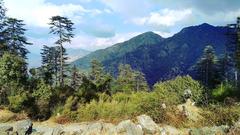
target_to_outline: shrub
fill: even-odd
[[[213,105],[215,106],[210,106],[206,108],[203,108],[202,115],[204,119],[202,121],[202,125],[208,126],[217,125],[217,126],[224,125],[230,125],[230,126],[234,124],[240,117],[240,107],[238,106],[233,106]]]
[[[213,98],[219,101],[225,101],[223,100],[227,97],[233,96],[234,92],[234,86],[230,85],[232,84],[226,83],[224,84],[220,84],[222,85],[217,86],[217,88],[213,90],[212,94]]]
[[[44,120],[50,117],[50,102],[52,95],[52,90],[50,86],[44,83],[44,81],[41,81],[39,85],[38,83],[37,90],[34,91],[32,95],[35,100],[37,111],[34,117],[34,118],[42,120]]]
[[[14,112],[19,112],[24,109],[24,104],[28,99],[27,95],[24,91],[23,93],[21,93],[17,95],[13,96],[9,96],[8,98],[9,102],[9,109]]]
[[[179,104],[183,102],[184,100],[184,92],[186,89],[190,89],[192,93],[192,99],[196,102],[198,103],[201,102],[203,95],[204,88],[203,90],[203,88],[198,81],[193,80],[190,76],[186,76],[182,77],[179,76],[172,80],[167,81],[163,82],[160,82],[154,85],[154,90],[159,97],[160,98],[167,103],[172,104]]]

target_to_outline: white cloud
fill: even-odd
[[[152,5],[152,3],[150,1],[146,0],[127,0],[129,1],[121,0],[98,0],[100,1],[112,10],[117,13],[119,13],[125,17],[131,17],[141,15],[147,13]]]
[[[57,5],[50,3],[45,0],[22,0],[24,1],[16,0],[8,0],[4,2],[6,3],[5,4],[8,9],[8,10],[7,14],[12,17],[18,18],[23,20],[29,25],[34,26],[47,27],[49,22],[49,18],[55,15],[60,15],[69,17],[76,23],[80,23],[83,19],[83,15],[87,14],[90,15],[94,16],[102,13],[102,11],[97,9],[86,9],[80,5],[75,5],[70,3],[68,4],[61,5]]]
[[[140,32],[132,32],[130,33],[125,33],[117,34],[113,37],[109,38],[96,38],[89,36],[76,36],[73,40],[71,44],[71,46],[67,46],[65,47],[76,48],[81,48],[87,50],[93,50],[102,49],[113,45],[117,43],[123,42],[130,39],[131,38],[140,34]]]
[[[168,27],[173,26],[177,23],[183,21],[192,15],[192,11],[191,9],[177,10],[164,9],[158,12],[151,12],[148,16],[142,17],[133,18],[131,21],[134,23],[138,25],[144,25],[152,27],[158,29],[158,28],[162,29],[164,27]]]

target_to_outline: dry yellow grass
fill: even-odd
[[[16,118],[16,114],[13,113],[13,112],[6,110],[0,110],[0,122],[7,122]]]

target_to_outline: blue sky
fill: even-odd
[[[184,27],[192,25],[197,25],[205,22],[214,25],[225,25],[234,22],[237,16],[240,15],[240,0],[5,0],[5,5],[8,9],[7,15],[9,16],[24,20],[24,21],[28,30],[27,35],[29,39],[34,45],[28,49],[32,52],[38,53],[43,44],[49,45],[53,45],[54,37],[48,34],[49,30],[49,26],[47,25],[51,16],[58,15],[69,17],[75,24],[75,32],[76,36],[73,40],[71,45],[66,45],[66,47],[73,48],[80,48],[93,51],[93,50],[105,48],[116,43],[121,42],[146,31],[153,31],[164,37],[170,36],[182,29]]]

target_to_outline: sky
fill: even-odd
[[[67,17],[73,21],[75,29],[74,32],[75,36],[71,44],[66,44],[65,47],[70,48],[79,48],[92,51],[105,48],[112,45],[129,39],[132,37],[144,32],[152,31],[164,37],[168,37],[178,32],[184,27],[194,25],[198,25],[202,23],[208,23],[214,25],[225,25],[229,23],[233,23],[240,14],[240,0],[4,0],[6,8],[8,9],[7,14],[8,16],[24,20],[25,26],[28,30],[26,34],[30,42],[35,44],[28,49],[33,53],[39,53],[39,52],[43,45],[53,45],[55,37],[49,33],[49,18],[53,16],[58,15]]]

